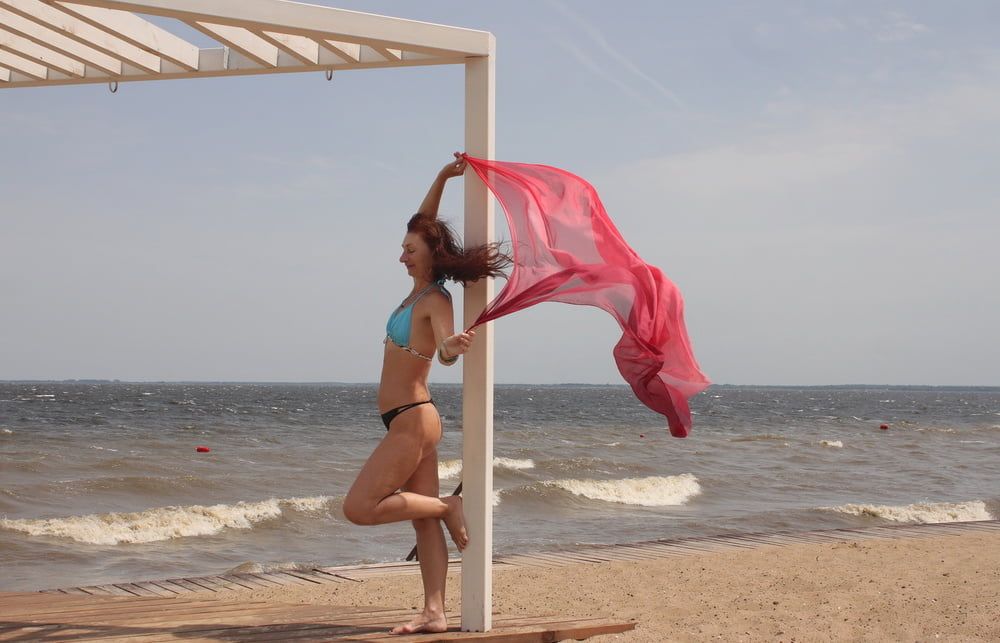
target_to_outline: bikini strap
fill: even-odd
[[[412,306],[415,305],[423,296],[429,292],[436,286],[440,286],[442,282],[433,282],[419,292],[415,299],[408,305]]]

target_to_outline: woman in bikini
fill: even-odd
[[[441,170],[416,214],[409,221],[399,260],[413,279],[413,289],[389,318],[377,404],[388,432],[362,468],[345,499],[342,511],[355,524],[372,525],[411,520],[415,531],[425,598],[423,612],[410,622],[391,631],[396,634],[445,631],[447,627],[444,605],[448,555],[441,524],[442,520],[460,552],[468,543],[460,496],[439,497],[438,459],[436,447],[442,436],[441,420],[428,390],[428,376],[435,355],[443,365],[453,365],[474,340],[475,331],[455,333],[452,300],[443,284],[447,278],[464,284],[489,276],[503,276],[502,270],[510,261],[494,243],[464,250],[449,226],[436,217],[446,180],[463,175],[467,162],[456,152],[455,159]]]

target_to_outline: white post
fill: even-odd
[[[461,626],[463,631],[489,631],[492,625],[492,522],[493,469],[493,323],[476,328],[477,338],[463,360],[463,488],[464,508],[470,541],[462,556],[462,581]],[[490,35],[490,56],[471,58],[466,61],[465,124],[465,151],[473,157],[492,159],[494,152],[495,39]],[[470,169],[465,177],[465,206],[464,229],[465,243],[471,246],[494,241],[494,205],[489,190]],[[466,288],[464,296],[464,328],[471,324],[493,297],[494,287],[492,277]]]

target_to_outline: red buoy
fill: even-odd
[[[879,428],[882,430],[887,430],[889,429],[889,425],[885,423],[881,424],[880,424]]]
[[[640,434],[639,436],[640,438],[644,438],[645,437],[644,434]]]
[[[206,453],[210,452],[210,448],[206,446],[197,446],[195,451],[202,453]]]

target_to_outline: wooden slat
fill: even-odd
[[[86,64],[91,65],[113,75],[121,75],[123,66],[121,61],[65,35],[62,31],[55,31],[8,9],[14,9],[4,3],[0,8],[0,21],[8,30],[48,48],[52,49]]]
[[[1,4],[11,11],[35,23],[61,38],[66,38],[80,44],[87,56],[93,56],[88,52],[96,52],[121,62],[125,62],[152,73],[158,73],[160,69],[160,58],[114,35],[62,10],[62,6],[55,6],[35,0],[0,0]],[[99,57],[93,64],[99,66]]]
[[[208,578],[217,582],[217,585],[225,589],[245,589],[266,588],[273,587],[275,584],[255,577],[249,574],[226,574]],[[191,579],[196,581],[201,579]]]
[[[198,68],[199,53],[196,46],[130,12],[108,9],[61,1],[52,6],[85,22],[96,28],[109,33],[145,51],[170,61],[183,68],[192,71]]]
[[[163,581],[155,581],[158,583],[162,582],[165,583],[171,583],[177,587],[181,587],[193,593],[196,592],[214,592],[217,590],[211,589],[207,589],[188,580],[181,578],[169,578]]]
[[[278,63],[278,47],[250,31],[241,27],[197,21],[187,23],[199,31],[239,52],[248,58],[265,67],[275,67]]]

